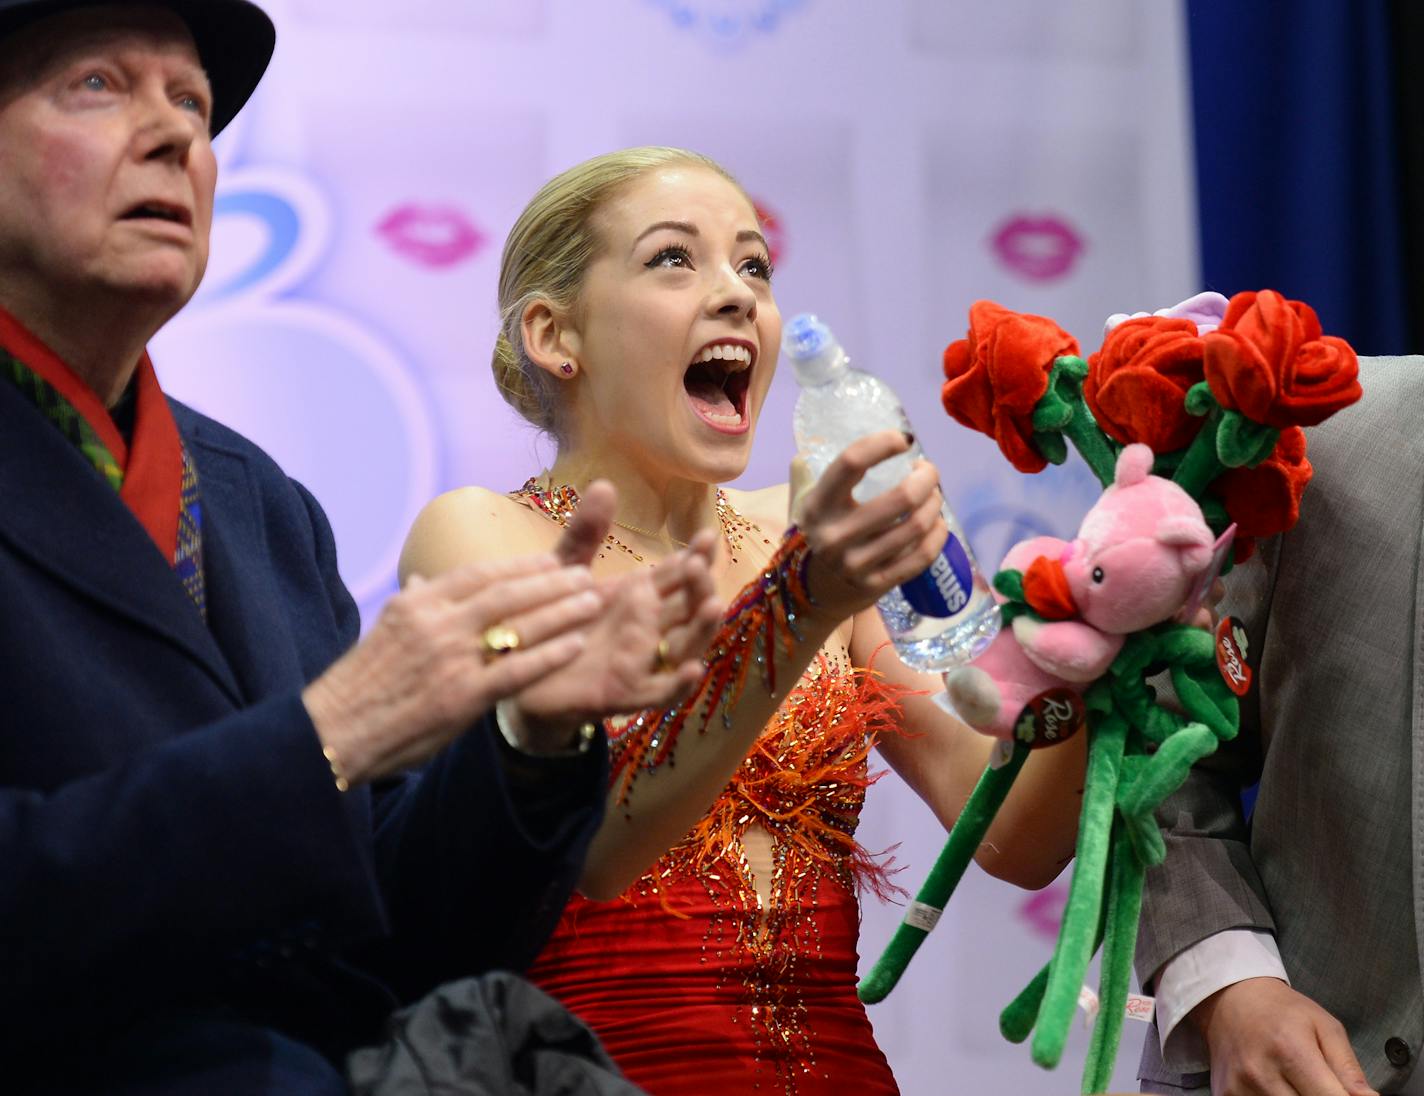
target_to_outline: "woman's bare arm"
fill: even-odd
[[[887,761],[933,811],[947,830],[953,825],[984,769],[996,740],[979,733],[941,708],[931,698],[944,690],[939,675],[914,671],[896,657],[879,615],[873,608],[856,615],[850,651],[855,665],[864,666],[874,656],[874,668],[892,682],[926,694],[904,700],[904,736],[883,736],[878,748]],[[1025,888],[1038,889],[1053,881],[1073,856],[1082,801],[1087,735],[1082,731],[1068,742],[1034,752],[1025,764],[974,858],[990,874]]]

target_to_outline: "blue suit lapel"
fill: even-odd
[[[212,633],[181,586],[176,574],[132,513],[82,456],[12,385],[0,383],[0,538],[63,584],[137,625],[155,632],[200,665],[234,702],[242,700],[238,684]]]

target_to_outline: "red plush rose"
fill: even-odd
[[[1249,538],[1269,537],[1292,528],[1298,519],[1301,497],[1314,472],[1306,454],[1306,436],[1300,427],[1289,427],[1283,431],[1272,455],[1256,467],[1230,469],[1214,480],[1209,489],[1221,498],[1230,517],[1237,525],[1238,537]]]
[[[1108,334],[1101,349],[1091,356],[1083,395],[1102,430],[1121,443],[1143,442],[1158,454],[1187,447],[1203,422],[1185,411],[1185,392],[1203,379],[1203,341],[1198,337],[1196,324],[1187,319],[1149,316],[1123,321]]]
[[[1288,301],[1271,289],[1254,293],[1241,293],[1232,298],[1219,329],[1205,335],[1205,376],[1218,403],[1256,422],[1280,428],[1315,425],[1361,397],[1356,354],[1346,341],[1323,335],[1316,313],[1303,302]]]
[[[1043,470],[1047,462],[1032,444],[1032,417],[1035,406],[1046,392],[1054,361],[1059,356],[1078,354],[1078,343],[1052,320],[1034,315],[1013,312],[989,301],[977,301],[971,306],[968,337],[947,346],[943,358],[946,381],[941,392],[946,411],[960,423],[991,436],[1015,468],[1028,474]]]

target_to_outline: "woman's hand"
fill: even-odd
[[[942,518],[937,472],[929,462],[920,461],[900,484],[865,503],[856,502],[851,492],[873,465],[907,451],[911,442],[899,431],[884,431],[858,439],[845,449],[808,490],[795,492],[796,474],[793,468],[792,519],[799,525],[812,550],[808,579],[809,591],[818,611],[842,620],[869,606],[890,589],[924,571],[941,552],[949,532]]]
[[[723,615],[710,568],[718,540],[711,531],[703,531],[682,551],[659,562],[654,568],[636,570],[599,586],[603,609],[588,627],[585,647],[565,668],[521,690],[513,701],[526,726],[535,734],[591,719],[665,706],[680,700],[700,681],[705,669],[701,657],[713,638]]]

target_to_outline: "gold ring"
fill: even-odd
[[[499,656],[518,649],[521,645],[521,638],[515,629],[503,623],[497,623],[486,628],[480,635],[480,647],[485,656]]]
[[[670,673],[675,671],[676,667],[672,662],[670,656],[670,646],[668,640],[665,636],[659,639],[656,650],[655,668],[657,672]]]

